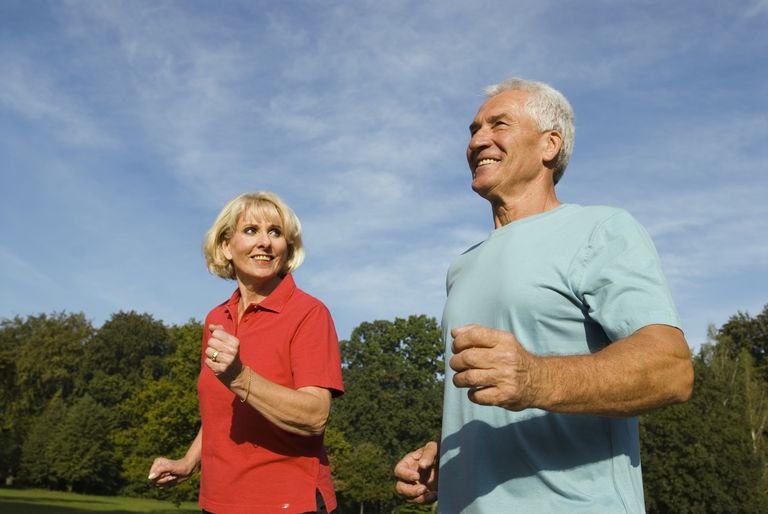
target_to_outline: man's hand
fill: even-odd
[[[397,479],[396,486],[397,493],[406,497],[407,501],[412,503],[425,504],[433,503],[437,498],[438,460],[439,449],[437,442],[429,442],[423,447],[406,455],[395,467],[394,474]]]
[[[453,378],[454,386],[469,388],[468,396],[471,401],[478,404],[500,406],[509,410],[518,411],[533,406],[536,393],[537,358],[525,350],[512,333],[472,324],[451,329],[453,344],[452,349],[454,354],[448,363],[456,373]]]

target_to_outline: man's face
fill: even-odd
[[[525,112],[524,105],[530,94],[520,91],[507,91],[491,97],[480,108],[470,127],[471,136],[467,149],[467,159],[472,175],[472,189],[483,197],[490,201],[511,198],[523,192],[527,184],[539,177],[544,168],[542,156],[546,148],[547,133],[540,133],[531,117]]]

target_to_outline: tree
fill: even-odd
[[[768,505],[765,491],[762,487],[765,453],[754,442],[752,420],[766,411],[765,384],[753,376],[751,355],[745,349],[735,358],[727,345],[711,344],[704,346],[694,360],[696,386],[693,398],[687,403],[666,408],[643,416],[641,424],[642,457],[647,509],[649,513],[728,513],[732,512],[755,513],[768,511]]]
[[[21,450],[21,458],[19,476],[21,482],[30,485],[51,488],[57,488],[59,484],[58,475],[52,468],[50,464],[55,456],[55,446],[52,440],[58,427],[63,423],[66,415],[66,407],[61,394],[56,394],[47,404],[42,413],[31,423],[31,427],[25,437]]]
[[[392,469],[389,464],[389,460],[383,450],[373,443],[363,442],[353,447],[340,458],[337,464],[336,471],[340,476],[346,477],[338,489],[342,493],[359,504],[359,514],[365,514],[365,503],[375,503],[380,508],[384,502],[392,498],[393,490]]]
[[[169,342],[177,350],[167,359],[168,374],[156,380],[151,375],[145,378],[130,397],[119,406],[120,416],[125,425],[113,434],[113,439],[117,447],[117,455],[123,463],[123,478],[126,484],[122,492],[128,494],[137,494],[171,498],[178,501],[196,499],[200,479],[194,478],[166,492],[153,488],[147,479],[147,473],[154,458],[163,455],[175,458],[182,457],[199,430],[200,422],[196,384],[200,369],[202,326],[199,322],[192,320],[184,325],[171,327],[168,331]]]
[[[768,381],[768,365],[766,365],[766,357],[768,357],[768,304],[764,306],[763,311],[754,318],[746,313],[738,312],[725,323],[716,334],[718,342],[728,348],[732,356],[736,357],[743,349],[748,351],[755,360],[755,365],[762,371],[764,380]]]
[[[364,322],[353,330],[350,340],[341,342],[341,353],[346,394],[334,402],[330,426],[343,434],[353,452],[361,458],[380,459],[387,471],[386,476],[378,474],[378,467],[371,462],[367,463],[371,470],[370,480],[382,480],[365,487],[355,485],[358,473],[364,471],[341,463],[335,474],[345,485],[341,495],[353,494],[357,502],[382,501],[385,489],[389,500],[395,499],[391,475],[394,464],[406,453],[439,437],[442,413],[443,347],[440,330],[435,320],[422,315],[391,321]],[[373,508],[381,510],[383,504]]]
[[[32,424],[53,398],[58,395],[58,401],[65,403],[74,393],[84,347],[93,335],[93,327],[82,313],[70,314],[62,312],[21,318],[5,319],[0,322],[0,408],[0,475],[7,481],[12,481],[19,468],[23,445]]]
[[[49,315],[30,316],[26,319],[17,318],[2,321],[1,351],[15,366],[16,388],[18,408],[35,414],[39,413],[46,402],[41,400],[51,399],[56,394],[61,394],[65,400],[71,396],[75,389],[77,373],[81,364],[84,347],[93,335],[93,327],[82,313],[72,314],[62,312]]]
[[[168,337],[167,330],[163,323],[154,319],[150,314],[139,314],[133,311],[112,314],[85,348],[81,367],[85,391],[104,406],[113,406],[130,396],[135,387],[145,378],[157,380],[167,373],[166,357],[173,353],[174,348]]]
[[[67,411],[62,423],[56,427],[49,427],[52,433],[50,437],[49,464],[52,471],[55,475],[58,483],[63,484],[68,491],[84,493],[115,493],[119,479],[119,469],[109,435],[111,430],[111,417],[108,410],[86,394],[77,400]]]

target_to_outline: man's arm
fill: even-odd
[[[467,387],[470,400],[481,405],[494,405],[517,411],[527,408],[537,408],[554,412],[611,416],[632,416],[666,405],[686,401],[692,395],[693,371],[689,347],[681,331],[668,325],[649,325],[593,354],[570,356],[536,356],[526,351],[511,333],[474,325],[452,329],[454,355],[449,364],[456,373],[452,382],[458,387]]]

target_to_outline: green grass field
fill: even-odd
[[[196,503],[188,502],[184,503],[177,508],[172,502],[146,499],[122,497],[94,496],[34,489],[12,489],[0,488],[0,514],[66,514],[111,513],[115,514],[134,513],[173,514],[199,513],[200,509]]]

